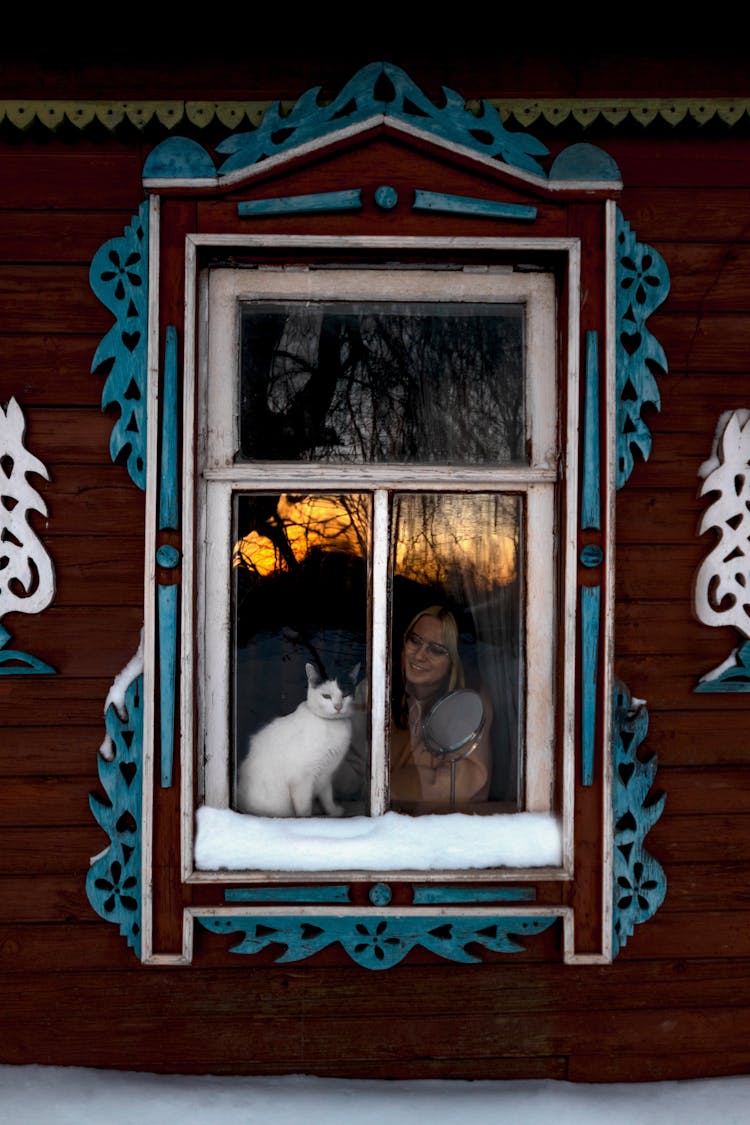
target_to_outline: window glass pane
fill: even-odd
[[[368,495],[283,494],[236,494],[234,501],[233,557],[234,615],[233,680],[234,744],[233,806],[242,811],[271,816],[322,815],[326,780],[332,777],[335,802],[349,814],[367,812],[369,783],[369,740],[366,702],[368,563],[372,502]],[[305,807],[307,789],[317,797],[311,810]],[[245,763],[252,744],[255,756],[252,768]]]
[[[392,534],[393,600],[393,692],[391,746],[391,807],[412,812],[448,811],[453,807],[482,811],[497,808],[496,801],[520,808],[522,640],[522,587],[523,497],[511,494],[398,494],[394,499]],[[460,692],[446,705],[446,694]],[[434,719],[424,725],[432,710]]]
[[[262,302],[242,305],[240,416],[240,455],[241,459],[334,462],[417,462],[441,464],[521,463],[525,457],[523,305],[517,304],[357,302],[323,302]]]

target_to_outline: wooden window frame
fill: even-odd
[[[199,426],[197,483],[200,518],[197,596],[198,610],[197,637],[185,637],[183,643],[199,652],[197,747],[200,791],[210,807],[229,808],[229,711],[230,653],[225,639],[230,635],[230,562],[214,545],[229,542],[232,496],[235,490],[274,491],[280,488],[369,491],[375,501],[375,535],[386,520],[389,491],[426,490],[513,492],[525,496],[527,539],[524,620],[525,651],[524,792],[523,811],[552,813],[555,758],[555,655],[557,631],[554,510],[562,460],[558,446],[555,284],[552,274],[456,270],[448,258],[440,270],[400,269],[393,265],[376,269],[279,269],[215,268],[200,287],[209,309],[199,317],[209,339],[199,354],[198,406]],[[524,304],[528,345],[526,358],[527,444],[532,453],[528,467],[482,467],[379,465],[316,466],[311,464],[235,463],[235,452],[239,445],[236,365],[238,352],[238,307],[245,300],[376,300],[394,298],[405,301],[469,301]],[[373,716],[372,816],[387,811],[386,718],[386,551],[378,540],[372,548],[381,561],[375,574],[373,619],[383,627],[373,629],[372,694],[376,710]],[[561,662],[566,665],[574,655],[568,651]]]

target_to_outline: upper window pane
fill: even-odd
[[[409,462],[440,464],[510,464],[526,462],[523,304],[359,301],[258,301],[241,305],[240,460],[307,461],[330,463]]]

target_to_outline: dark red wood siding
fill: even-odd
[[[655,444],[649,462],[638,465],[617,500],[616,671],[650,710],[649,749],[657,753],[667,809],[646,840],[669,880],[666,901],[653,919],[637,929],[612,966],[564,966],[554,932],[529,942],[528,952],[473,966],[449,964],[418,950],[392,971],[368,973],[332,949],[294,967],[273,965],[270,955],[228,958],[225,939],[196,931],[196,965],[170,969],[141,966],[114,928],[96,918],[83,887],[89,859],[107,843],[89,812],[107,690],[134,651],[143,617],[143,496],[107,454],[112,419],[100,412],[101,378],[90,374],[91,360],[112,319],[88,287],[88,264],[101,243],[121,233],[142,201],[141,171],[152,137],[130,132],[0,133],[0,404],[15,396],[27,416],[26,446],[48,466],[52,480],[40,487],[49,508],[49,520],[33,519],[55,562],[58,586],[53,606],[38,616],[6,619],[16,645],[55,665],[57,677],[0,676],[0,1061],[183,1072],[296,1073],[363,1077],[562,1078],[584,1081],[648,1080],[745,1072],[750,1063],[750,763],[750,695],[703,695],[692,692],[698,676],[719,663],[738,640],[731,630],[702,627],[691,615],[691,582],[709,541],[698,539],[697,469],[710,451],[716,420],[723,410],[750,407],[750,127],[600,127],[595,138],[618,162],[626,186],[620,206],[639,239],[660,251],[671,275],[671,292],[648,325],[666,351],[670,371],[660,382],[662,410],[649,416]],[[428,93],[443,83],[490,96],[531,96],[546,73],[554,94],[582,94],[567,71],[549,76],[539,63],[511,71],[513,88],[506,89],[502,68],[459,66],[460,77],[421,62],[410,73]],[[303,76],[291,67],[272,76],[234,65],[215,97],[264,97],[275,83],[290,99],[325,79],[336,90],[356,68],[308,63]],[[118,97],[144,97],[137,75],[124,70],[109,77]],[[573,122],[545,131],[553,150],[582,137]],[[166,86],[186,97],[196,75],[176,68]],[[633,88],[633,71],[613,69],[609,74],[614,95]],[[71,97],[70,80],[52,76],[43,96]],[[669,96],[655,70],[643,95]],[[713,64],[705,70],[714,94],[721,93],[722,77]],[[597,69],[595,93],[604,95],[606,77]],[[725,90],[736,87],[737,74],[728,68]]]

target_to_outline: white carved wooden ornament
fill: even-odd
[[[694,609],[699,621],[711,626],[733,626],[746,637],[750,637],[750,410],[738,410],[721,415],[717,428],[712,457],[704,463],[698,473],[704,479],[699,492],[702,497],[716,492],[716,497],[705,510],[698,529],[700,534],[714,528],[718,533],[717,541],[697,571],[694,588]]]
[[[4,410],[0,405],[0,618],[12,611],[30,614],[40,612],[51,603],[55,592],[55,576],[52,562],[42,542],[28,522],[28,516],[33,510],[47,516],[46,504],[27,478],[32,473],[49,480],[49,474],[43,463],[24,447],[25,421],[22,410],[13,398]]]

